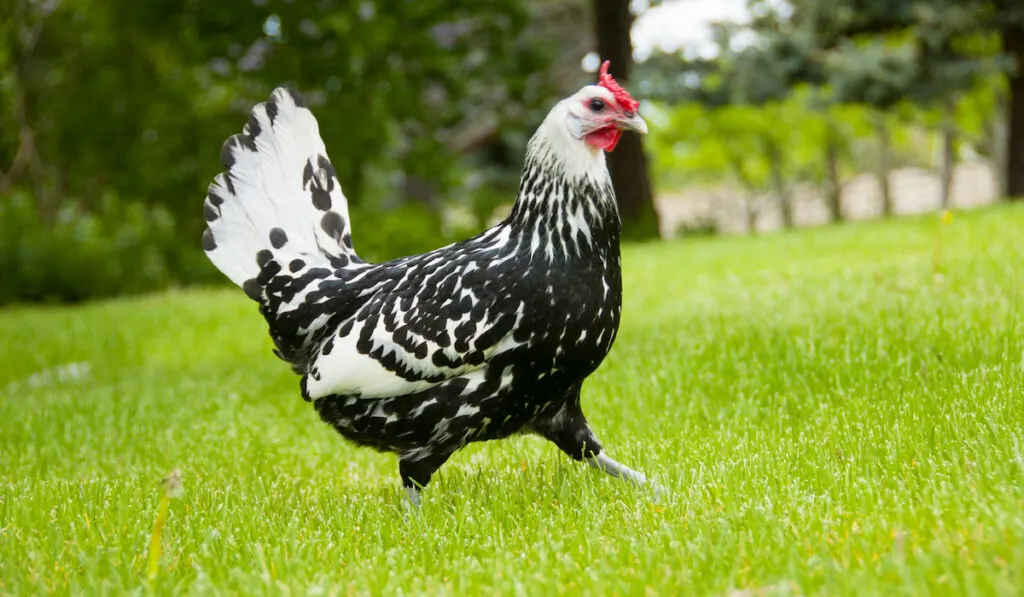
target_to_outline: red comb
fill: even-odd
[[[626,110],[632,112],[636,112],[639,106],[639,101],[635,100],[625,89],[620,86],[608,72],[610,61],[606,60],[601,67],[598,85],[606,88],[612,93],[617,103],[621,105]]]

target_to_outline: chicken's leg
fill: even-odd
[[[614,477],[622,479],[641,486],[646,485],[651,487],[655,492],[656,497],[660,497],[664,492],[662,487],[649,479],[643,474],[624,465],[604,454],[602,447],[586,420],[579,406],[578,393],[575,400],[571,400],[552,418],[534,422],[535,430],[558,446],[562,451],[575,460],[586,460],[588,464],[605,472]]]

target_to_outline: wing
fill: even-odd
[[[311,399],[332,395],[346,395],[370,398],[400,396],[423,390],[486,366],[490,359],[525,342],[525,338],[517,339],[515,332],[523,316],[524,304],[504,291],[505,280],[496,274],[493,261],[455,260],[448,253],[424,254],[423,259],[404,263],[404,275],[398,280],[378,285],[378,290],[322,344],[303,381],[304,394]],[[358,286],[360,281],[357,275],[348,284]],[[373,277],[373,270],[369,270],[359,276]]]

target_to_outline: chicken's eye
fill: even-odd
[[[589,108],[594,112],[600,112],[605,109],[605,105],[604,101],[599,98],[594,98],[590,100]]]

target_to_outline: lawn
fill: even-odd
[[[180,292],[66,308],[18,308],[0,314],[0,594],[154,592],[158,594],[614,594],[777,595],[1021,594],[1024,586],[1024,208],[1003,206],[942,219],[936,216],[745,238],[710,238],[625,248],[625,320],[612,354],[584,387],[584,407],[610,455],[653,476],[670,490],[663,499],[567,460],[554,446],[526,437],[470,447],[454,456],[427,490],[420,513],[404,521],[395,457],[349,445],[322,423],[298,394],[297,379],[271,353],[263,322],[242,291],[224,289]],[[149,547],[163,492],[159,482],[173,468],[181,471],[183,490],[170,504],[156,579],[147,581]]]

